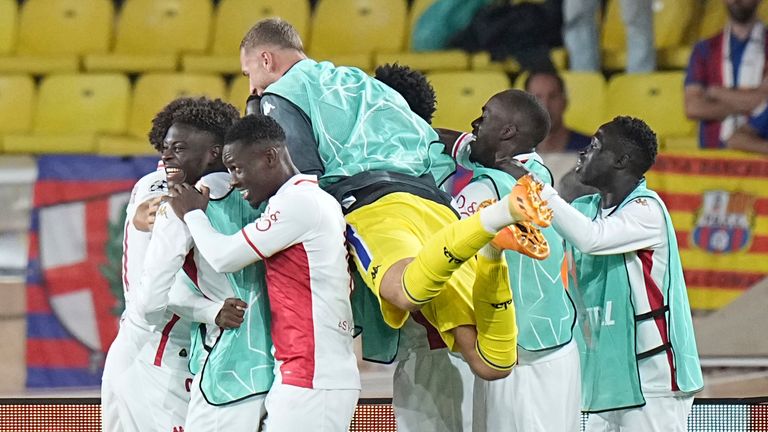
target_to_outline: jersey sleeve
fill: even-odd
[[[223,302],[219,302],[211,300],[203,296],[197,289],[192,286],[191,280],[181,270],[177,275],[169,293],[168,308],[177,314],[194,322],[215,325],[215,321],[216,317],[223,306]]]
[[[265,94],[261,99],[260,104],[262,113],[276,120],[285,131],[287,144],[291,158],[301,173],[321,177],[324,172],[324,165],[319,155],[318,144],[310,120],[302,110],[286,99],[274,94]]]
[[[168,204],[164,204],[159,207],[149,244],[144,261],[143,273],[136,297],[138,312],[150,323],[159,323],[163,318],[168,304],[169,294],[177,273],[182,267],[185,259],[192,247],[192,239],[185,225],[175,214]]]
[[[470,146],[476,139],[474,135],[470,133],[461,133],[451,147],[450,154],[456,163],[462,167],[469,170],[473,170],[480,165],[470,160],[471,147]]]
[[[260,218],[244,227],[241,232],[247,243],[261,259],[265,259],[295,244],[300,243],[309,232],[316,229],[319,222],[318,212],[312,208],[317,206],[312,202],[313,198],[308,194],[285,194],[273,198]]]
[[[467,185],[453,198],[451,203],[454,208],[459,214],[462,219],[471,216],[478,211],[478,207],[482,202],[490,199],[495,200],[499,199],[497,192],[491,181],[485,178],[471,182]]]
[[[553,211],[553,225],[557,231],[565,240],[584,253],[595,255],[609,255],[625,253],[662,246],[666,239],[665,219],[660,205],[653,199],[639,199],[627,204],[610,216],[592,221],[561,198],[553,188],[547,185],[542,192],[542,198],[548,201],[548,205]]]
[[[143,177],[134,185],[128,205],[127,210],[127,216],[128,220],[132,220],[139,205],[150,199],[165,195],[167,192],[167,184],[163,175],[159,175],[153,172]]]

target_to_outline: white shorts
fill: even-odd
[[[472,428],[472,393],[474,377],[467,363],[462,359],[449,353],[447,348],[429,351],[420,351],[405,360],[398,362],[393,377],[393,406],[398,432],[409,432],[432,431],[439,432],[470,432]]]
[[[526,363],[519,358],[522,362],[514,367],[510,375],[505,379],[489,382],[476,377],[474,391],[474,432],[547,432],[551,431],[580,432],[581,384],[579,354],[576,345],[573,341],[563,347],[542,356],[531,363]]]
[[[124,430],[120,423],[118,405],[115,393],[115,382],[125,371],[129,369],[138,354],[140,349],[148,339],[151,334],[148,330],[142,329],[126,319],[122,319],[117,336],[109,348],[106,358],[102,379],[101,393],[102,431],[107,432],[120,432]]]
[[[590,414],[587,421],[586,432],[687,432],[687,419],[691,411],[694,396],[667,396],[665,397],[646,397],[646,405],[638,408],[619,410],[595,414]]]
[[[159,367],[137,359],[125,373],[115,380],[115,393],[119,402],[119,409],[120,421],[125,432],[159,432],[182,431],[184,427],[193,377],[188,371],[175,370],[167,367]]]
[[[193,380],[190,399],[184,432],[229,432],[233,431],[252,432],[259,431],[266,415],[265,400],[266,394],[253,396],[238,402],[219,406],[211,405],[207,402],[200,388],[200,381],[202,374],[197,374]]]
[[[270,390],[265,401],[267,413],[264,430],[268,432],[293,432],[302,431],[325,432],[348,432],[360,394],[360,390],[335,390],[309,389],[275,382]]]

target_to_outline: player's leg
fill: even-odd
[[[184,427],[189,400],[189,392],[192,380],[192,376],[187,372],[158,366],[136,359],[128,370],[117,380],[117,384],[122,391],[118,392],[119,408],[121,422],[125,431],[138,432],[153,431],[164,432],[176,430],[181,431]]]
[[[115,392],[115,380],[130,367],[135,356],[136,351],[130,342],[128,335],[129,330],[121,325],[119,332],[109,349],[106,357],[101,387],[102,429],[105,432],[121,432],[124,430],[120,423],[118,407]]]
[[[687,419],[690,413],[693,402],[693,396],[684,397],[666,396],[664,397],[646,397],[646,405],[640,408],[625,410],[621,410],[619,424],[621,432],[683,432],[687,431]]]
[[[464,262],[472,257],[484,246],[494,239],[498,233],[516,222],[532,221],[543,226],[548,226],[551,219],[551,214],[539,197],[540,185],[527,176],[520,179],[510,194],[497,202],[484,207],[471,217],[448,224],[428,238],[412,262],[406,265],[402,275],[384,275],[381,290],[382,297],[411,311],[413,306],[423,305],[439,295],[449,278]]]
[[[506,432],[549,431],[580,432],[580,373],[578,353],[575,342],[565,347],[554,350],[531,363],[522,363],[525,356],[506,379],[490,382],[479,379],[475,379],[475,404],[473,413],[475,420],[475,432]]]
[[[472,389],[474,377],[466,362],[446,349],[421,350],[398,363],[393,376],[393,405],[398,432],[444,431],[472,432]]]
[[[265,420],[265,430],[272,432],[304,431],[333,432],[347,432],[354,414],[360,392],[359,390],[328,390],[303,388],[279,383],[275,383],[270,390],[265,401],[267,416]]]
[[[190,398],[184,432],[228,432],[232,431],[257,432],[266,415],[265,399],[267,395],[255,395],[240,401],[220,406],[211,405],[206,400],[200,388],[201,373],[198,373],[192,382]]]
[[[122,319],[120,325],[119,332],[109,349],[106,358],[102,380],[101,395],[102,417],[102,430],[108,432],[125,430],[120,421],[118,392],[131,390],[121,390],[118,379],[131,367],[141,348],[151,335],[150,332],[133,324],[129,319]]]

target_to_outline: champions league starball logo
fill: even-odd
[[[717,190],[703,192],[702,205],[696,216],[696,224],[692,233],[693,241],[698,247],[713,253],[731,253],[743,250],[749,245],[752,237],[752,228],[754,221],[754,196],[743,192],[735,192]]]

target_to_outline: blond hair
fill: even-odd
[[[260,21],[250,28],[243,38],[240,45],[240,49],[250,49],[258,46],[267,45],[274,46],[285,49],[292,49],[303,52],[303,44],[299,35],[295,28],[288,22],[280,18],[268,18]]]

